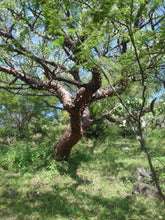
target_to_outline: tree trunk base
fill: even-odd
[[[81,138],[82,136],[82,131],[81,133],[79,132],[75,132],[73,133],[71,129],[72,128],[68,128],[68,129],[64,134],[62,137],[54,147],[54,149],[52,155],[57,161],[59,161],[63,160],[68,161],[72,148]]]

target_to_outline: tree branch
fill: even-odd
[[[48,106],[46,107],[50,107],[55,109],[64,110],[63,108],[57,106],[51,105],[46,101],[43,102]]]

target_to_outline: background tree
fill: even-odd
[[[16,95],[18,96],[13,95],[15,94],[10,94],[5,91],[1,90],[0,93],[0,100],[1,104],[0,109],[0,116],[1,126],[7,127],[6,128],[6,135],[8,135],[15,134],[16,136],[23,137],[28,136],[30,131],[29,130],[29,124],[33,122],[35,119],[35,124],[40,121],[44,118],[50,118],[49,114],[51,114],[51,110],[45,106],[44,107],[44,103],[41,98],[39,101],[38,98],[34,97]],[[41,132],[42,131],[41,126],[37,128],[36,127],[36,131]]]
[[[113,118],[113,109],[106,112],[103,111],[101,115],[95,118],[90,118],[90,105],[94,102],[124,93],[132,84],[138,86],[136,93],[142,93],[143,100],[140,105],[140,116],[142,116],[146,106],[150,86],[157,80],[164,82],[162,77],[163,73],[158,70],[162,67],[164,56],[163,37],[165,29],[163,24],[164,14],[164,6],[161,1],[153,0],[132,0],[128,1],[122,0],[113,1],[107,0],[103,3],[102,1],[74,1],[70,0],[56,1],[50,0],[45,2],[38,0],[30,1],[18,0],[12,1],[8,0],[0,4],[1,9],[0,16],[1,23],[0,32],[0,48],[1,52],[0,63],[0,71],[8,75],[12,75],[12,80],[8,81],[1,79],[1,88],[2,88],[17,94],[31,89],[37,93],[42,91],[57,97],[63,108],[68,112],[70,119],[70,126],[55,146],[54,148],[53,155],[67,160],[72,148],[81,138],[85,130],[101,120],[105,118],[113,122],[119,122],[120,118]],[[58,104],[56,108],[61,108]],[[128,116],[123,116],[122,121],[123,119]]]
[[[42,97],[38,98],[37,96],[33,96],[33,92],[31,91],[30,95],[24,96],[23,97],[19,91],[17,91],[18,93],[16,96],[10,89],[10,94],[8,91],[4,90],[0,90],[0,116],[1,126],[5,127],[5,131],[6,129],[5,135],[14,135],[21,137],[26,137],[30,134],[29,125],[31,123],[35,121],[36,128],[35,127],[36,132],[42,132],[41,124],[43,124],[41,122],[44,118],[48,120],[53,114],[52,110],[49,107],[48,109],[47,102],[49,98],[49,103],[57,101],[50,99],[50,97],[47,97],[47,101],[46,102],[45,98],[42,93]],[[10,74],[6,80],[9,83],[11,79]],[[57,114],[56,110],[55,112],[54,110],[54,118],[58,118],[55,114],[57,115]],[[4,80],[5,75],[1,72],[1,76]]]

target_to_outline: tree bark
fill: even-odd
[[[77,133],[72,131],[71,127],[69,127],[62,137],[54,147],[53,153],[53,157],[54,157],[58,160],[68,160],[73,146],[81,139],[82,135],[83,134]]]
[[[83,127],[81,113],[79,110],[78,112],[74,112],[71,116],[71,125],[66,131],[64,134],[57,143],[54,147],[53,153],[53,157],[54,157],[58,160],[68,160],[73,146],[80,140],[83,134]]]

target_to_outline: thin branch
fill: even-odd
[[[0,89],[3,89],[10,93],[15,95],[28,96],[32,96],[47,97],[56,97],[52,94],[46,93],[48,94],[44,93],[46,94],[42,93],[27,93],[19,91],[11,91],[10,88],[5,88],[7,87],[0,86]],[[21,89],[22,91],[22,88]]]
[[[10,84],[5,84],[7,85],[0,85],[0,89],[4,89],[15,90],[25,90],[30,89],[30,86],[24,87],[24,85],[17,87],[11,87]]]
[[[111,122],[113,123],[122,124],[124,120],[127,120],[128,121],[132,116],[129,114],[125,115],[121,117],[111,117],[112,112],[121,106],[122,105],[121,102],[118,106],[114,107],[111,111],[104,113],[100,116],[96,117],[95,119],[91,119],[90,122],[90,126],[91,126],[105,119],[106,119]],[[143,114],[151,112],[151,110],[149,109],[143,109]],[[135,111],[131,113],[133,115],[139,115],[140,113],[140,111]]]
[[[56,80],[61,81],[69,83],[78,87],[87,87],[87,84],[85,83],[79,82],[66,77],[60,76],[55,76],[57,77],[52,77]]]
[[[63,108],[57,106],[51,105],[46,101],[43,102],[48,106],[46,107],[50,107],[55,109],[64,110]]]

